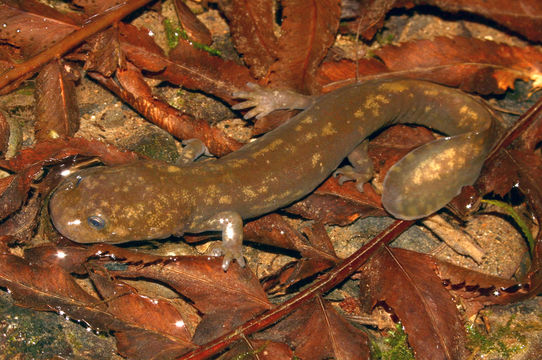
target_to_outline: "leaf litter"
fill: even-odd
[[[51,241],[37,246],[32,238],[49,193],[63,171],[69,171],[73,163],[88,159],[110,165],[130,162],[141,156],[92,140],[73,138],[80,119],[75,98],[80,70],[152,122],[180,139],[200,137],[217,157],[240,148],[240,144],[223,134],[216,126],[176,108],[156,94],[162,86],[179,86],[207,94],[233,105],[232,93],[254,80],[270,87],[286,87],[307,93],[319,93],[357,78],[409,77],[429,80],[483,95],[501,94],[516,87],[516,80],[530,80],[535,88],[540,83],[541,55],[534,45],[540,40],[537,2],[522,1],[530,13],[514,13],[507,18],[491,10],[483,15],[529,44],[515,46],[456,35],[385,45],[357,62],[329,56],[339,26],[340,2],[313,3],[292,0],[280,2],[219,1],[218,6],[230,28],[236,52],[228,59],[212,56],[182,39],[174,49],[159,46],[146,25],[153,27],[151,19],[163,19],[167,1],[141,10],[141,18],[95,33],[116,21],[115,15],[128,8],[118,1],[94,2],[76,1],[67,13],[33,1],[2,1],[0,38],[3,70],[3,92],[9,93],[39,70],[35,80],[36,96],[35,132],[18,155],[0,162],[9,175],[2,179],[0,286],[9,290],[16,304],[36,310],[59,312],[115,336],[120,355],[138,359],[205,358],[231,344],[224,356],[248,355],[260,358],[370,358],[369,340],[380,336],[373,328],[356,329],[334,305],[333,294],[323,296],[347,278],[360,284],[358,307],[369,314],[376,306],[384,308],[403,324],[416,358],[465,359],[468,353],[463,322],[466,315],[475,315],[483,306],[509,303],[535,296],[542,288],[540,231],[534,231],[536,241],[529,265],[512,280],[441,261],[435,256],[382,246],[412,224],[399,221],[341,263],[325,225],[347,225],[364,218],[384,215],[379,199],[378,183],[392,163],[415,145],[409,142],[433,135],[425,129],[391,129],[372,140],[370,151],[376,170],[375,181],[360,194],[349,183],[341,186],[331,178],[311,195],[278,214],[267,215],[246,225],[246,238],[262,244],[262,250],[285,248],[293,260],[274,269],[263,263],[257,277],[250,269],[234,267],[224,274],[217,259],[146,252],[159,245],[143,246],[144,252],[108,245],[85,246],[68,242],[42,223],[37,234]],[[531,215],[533,230],[541,222],[539,181],[540,106],[539,102],[523,115],[491,158],[469,199],[492,193],[505,197],[513,186],[520,190],[526,200],[518,207]],[[352,36],[359,20],[362,35],[372,40],[371,29],[382,31],[382,18],[392,7],[404,7],[406,2],[366,1],[357,5],[372,10],[372,17],[354,15],[348,25]],[[180,27],[201,43],[220,37],[193,16],[181,2],[175,2]],[[476,16],[491,8],[479,1],[469,9],[462,1],[454,8],[447,3],[418,1],[449,12],[472,11]],[[285,119],[285,114],[254,123],[254,134],[265,132]],[[458,227],[472,207],[464,205],[456,209]],[[82,34],[78,43],[62,44],[68,34]],[[25,65],[18,62],[37,58],[44,67]],[[300,227],[299,217],[315,222]],[[304,284],[310,285],[303,293],[294,292]],[[275,22],[278,9],[282,21]],[[201,242],[201,236],[187,240]],[[150,294],[147,285],[155,284]],[[294,296],[285,302],[282,296]]]

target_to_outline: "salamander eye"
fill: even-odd
[[[105,228],[106,222],[102,217],[97,215],[92,215],[94,216],[89,216],[87,220],[89,225],[93,228],[97,230],[102,230]]]

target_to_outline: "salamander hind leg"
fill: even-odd
[[[469,133],[451,137],[442,138],[424,145],[412,151],[393,166],[386,175],[383,185],[382,203],[385,209],[395,217],[407,220],[417,219],[429,215],[443,207],[454,197],[459,194],[463,186],[472,185],[477,178],[490,148],[487,144],[486,132],[479,133]]]
[[[348,155],[348,159],[352,166],[345,166],[340,168],[333,173],[333,177],[338,177],[339,184],[342,184],[347,181],[356,181],[356,188],[361,192],[363,192],[363,184],[369,181],[373,176],[373,164],[368,155],[368,147],[369,141],[365,140],[360,144]]]
[[[183,141],[182,143],[185,147],[181,151],[179,160],[177,161],[177,165],[181,166],[189,164],[196,161],[201,157],[205,156],[206,157],[211,157],[213,156],[209,151],[205,145],[201,140],[196,138],[191,138],[193,139],[188,139]]]
[[[227,271],[232,260],[236,260],[240,267],[245,267],[245,262],[242,251],[243,231],[243,224],[241,216],[237,213],[233,211],[225,211],[216,214],[207,220],[205,223],[202,231],[222,231],[222,242],[220,246],[214,248],[212,252],[212,256],[219,256],[224,255],[222,267],[224,271]]]

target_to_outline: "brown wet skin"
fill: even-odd
[[[381,80],[351,85],[322,96],[310,107],[279,127],[235,152],[216,160],[200,162],[181,167],[154,161],[142,161],[116,167],[97,167],[81,171],[61,184],[55,191],[50,202],[51,217],[57,230],[72,240],[83,243],[106,242],[117,243],[135,240],[163,238],[173,234],[222,229],[227,236],[225,224],[233,224],[231,217],[252,218],[286,206],[311,192],[336,169],[345,157],[368,136],[379,128],[395,123],[413,123],[426,126],[451,136],[428,143],[408,154],[390,170],[384,182],[382,202],[387,211],[397,218],[416,219],[437,211],[460,192],[462,186],[472,184],[479,174],[481,167],[495,140],[494,119],[492,113],[479,101],[459,91],[423,81],[409,80]],[[226,245],[225,253],[231,258],[240,258],[240,244]],[[233,241],[238,242],[242,239],[235,233]]]

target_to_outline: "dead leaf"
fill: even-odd
[[[467,12],[484,17],[497,23],[534,41],[542,41],[542,23],[540,19],[542,14],[542,7],[539,1],[535,0],[520,0],[513,3],[506,0],[457,0],[452,2],[445,0],[364,0],[358,9],[360,19],[349,25],[349,27],[354,34],[358,26],[358,22],[361,22],[360,32],[364,37],[368,39],[372,38],[378,29],[382,26],[386,13],[393,8],[402,7],[410,8],[416,5],[430,5],[435,6],[444,11],[454,13]]]
[[[338,314],[334,308],[320,297],[316,298],[295,311],[288,317],[269,329],[257,334],[255,338],[263,340],[271,340],[279,342],[285,342],[295,349],[296,356],[305,359],[325,359],[329,358],[342,359],[370,359],[370,354],[367,335],[347,322],[343,317]]]
[[[64,64],[57,60],[54,60],[43,67],[36,79],[36,90],[35,94],[36,100],[36,137],[37,141],[42,141],[59,138],[65,138],[73,136],[79,127],[79,114],[75,91],[74,76],[66,71]]]
[[[293,89],[303,92],[312,93],[316,92],[315,74],[318,67],[327,52],[327,50],[334,41],[339,22],[340,2],[336,0],[307,1],[303,0],[288,0],[282,2],[283,10],[283,21],[281,27],[281,36],[278,44],[277,61],[270,66],[270,83],[277,87]]]
[[[432,40],[418,40],[396,45],[388,45],[375,52],[372,58],[359,60],[359,74],[362,79],[374,77],[406,77],[427,80],[459,88],[468,92],[476,92],[480,94],[502,93],[508,89],[514,89],[514,81],[518,79],[540,81],[542,69],[542,54],[538,49],[529,46],[519,47],[471,38],[456,36],[451,38],[445,37],[438,37]],[[325,63],[319,68],[318,81],[322,86],[335,81],[355,78],[356,65],[352,62],[344,61],[338,63],[332,62]],[[331,87],[325,90],[330,91]]]
[[[90,16],[95,15],[102,13],[123,3],[124,3],[124,0],[74,0],[73,3],[78,6],[83,8],[85,13]]]
[[[177,15],[183,30],[185,31],[189,39],[198,43],[206,45],[211,45],[213,40],[210,32],[207,28],[197,17],[183,1],[179,0],[175,0],[173,1]]]
[[[0,2],[0,12],[2,15],[2,22],[4,25],[0,27],[0,40],[8,43],[21,49],[22,54],[26,58],[33,56],[54,44],[62,39],[72,32],[78,30],[82,19],[76,15],[73,15],[68,13],[64,14],[51,7],[34,0],[17,1],[13,0],[8,0]]]
[[[270,67],[277,58],[279,50],[278,45],[278,40],[274,32],[275,21],[274,20],[274,1],[270,0],[255,1],[245,0],[235,0],[231,1],[220,1],[219,5],[229,21],[232,40],[238,52],[243,55],[243,59],[249,68],[252,76],[258,79],[268,76]]]
[[[360,283],[362,303],[366,312],[370,312],[372,308],[380,303],[385,303],[401,321],[408,336],[408,341],[415,353],[417,359],[466,359],[466,335],[464,327],[455,303],[449,293],[444,287],[441,280],[435,273],[435,265],[429,259],[414,252],[401,249],[384,247],[376,256],[371,259],[360,269],[361,273]]]

